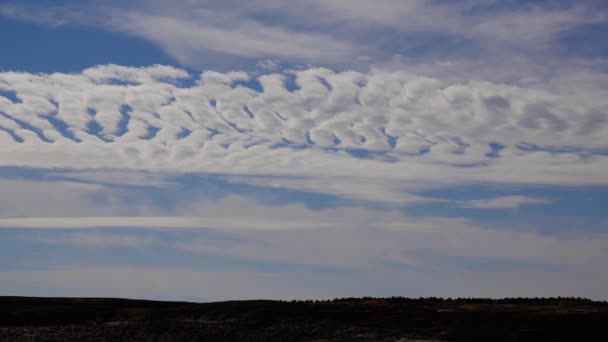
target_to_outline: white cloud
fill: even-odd
[[[298,13],[306,13],[321,23],[342,23],[356,30],[367,27],[389,27],[401,33],[434,34],[469,39],[488,48],[506,51],[515,48],[538,49],[547,47],[558,33],[565,31],[577,25],[604,22],[607,18],[603,11],[596,9],[592,4],[570,3],[557,6],[538,4],[505,4],[501,6],[494,1],[464,1],[439,3],[431,0],[417,0],[411,1],[387,0],[383,1],[363,0],[350,1],[342,0],[311,0],[302,2],[291,13],[292,17],[298,18]],[[284,10],[289,13],[289,9]]]
[[[215,12],[192,20],[161,15],[149,15],[141,13],[123,13],[115,11],[110,24],[112,28],[155,42],[183,65],[194,66],[198,67],[202,66],[201,58],[210,51],[223,54],[256,59],[272,57],[303,61],[336,61],[354,54],[356,50],[355,46],[320,34],[296,32],[285,28],[266,26],[258,22],[243,20],[233,23],[232,27],[209,26],[211,16],[217,16]]]
[[[540,205],[553,203],[551,199],[539,198],[523,196],[505,196],[503,197],[498,197],[489,199],[479,200],[473,200],[460,202],[459,206],[464,208],[487,209],[494,209],[517,208],[528,205]]]
[[[350,72],[337,73],[327,69],[310,69],[294,72],[299,89],[291,93],[283,83],[290,73],[265,74],[256,79],[264,86],[262,93],[236,84],[250,79],[250,75],[240,72],[220,73],[207,71],[190,87],[177,86],[175,79],[190,77],[183,70],[167,67],[131,68],[109,65],[88,69],[79,74],[36,74],[6,72],[0,74],[0,89],[14,91],[21,103],[0,96],[0,165],[85,170],[113,169],[167,173],[200,172],[237,176],[255,183],[273,183],[285,188],[326,192],[349,198],[406,202],[419,200],[400,191],[414,188],[478,182],[553,184],[606,184],[608,180],[604,171],[608,166],[608,103],[596,97],[564,95],[556,88],[552,91],[483,82],[450,83],[400,72],[377,69],[368,73]],[[502,144],[503,150],[493,151],[489,144]],[[275,176],[274,181],[255,176]],[[90,130],[94,122],[99,132]]]
[[[69,213],[79,212],[83,215],[89,215],[94,212],[101,216],[104,208],[97,208],[92,199],[91,195],[101,190],[101,186],[93,184],[82,184],[62,181],[52,182],[0,179],[0,187],[2,190],[0,196],[0,217],[60,216],[66,216],[71,214]]]
[[[607,22],[608,16],[604,8],[593,3],[568,1],[557,6],[552,4],[499,4],[494,1],[477,0],[452,2],[440,2],[428,0],[399,1],[395,0],[374,1],[370,0],[314,0],[294,1],[276,0],[234,1],[228,5],[225,1],[215,0],[201,2],[180,0],[169,3],[153,0],[142,0],[125,3],[114,1],[92,2],[67,2],[60,6],[40,6],[11,3],[0,5],[0,15],[54,26],[71,25],[85,25],[121,32],[153,42],[185,66],[204,67],[210,62],[220,63],[227,56],[257,59],[282,58],[292,61],[320,62],[332,65],[357,65],[361,56],[374,56],[374,60],[385,60],[396,54],[417,55],[419,39],[431,42],[444,38],[450,42],[447,47],[428,44],[434,47],[433,59],[439,59],[449,50],[447,58],[458,57],[460,52],[470,56],[472,50],[484,55],[527,55],[531,51],[545,55],[556,50],[558,34],[583,25]]]
[[[0,218],[6,218],[17,219],[18,225],[22,226],[30,219],[36,221],[36,217],[47,217],[46,225],[51,224],[56,218],[99,217],[124,216],[147,216],[167,214],[167,209],[152,205],[149,200],[140,198],[134,201],[132,192],[125,188],[109,187],[92,183],[84,183],[52,179],[44,180],[4,179],[0,178]],[[26,221],[18,221],[22,218]]]
[[[299,204],[287,204],[276,207],[253,203],[249,199],[236,196],[229,196],[222,199],[201,198],[182,200],[175,198],[176,208],[171,212],[172,216],[146,216],[155,211],[156,206],[149,203],[127,202],[128,195],[113,201],[123,204],[120,209],[111,203],[84,203],[70,212],[70,216],[52,215],[45,217],[35,212],[26,217],[12,217],[9,212],[2,213],[0,220],[0,228],[49,229],[77,229],[101,227],[109,228],[186,229],[205,228],[223,230],[266,230],[270,231],[291,230],[319,230],[340,227],[360,228],[372,225],[376,227],[393,228],[401,217],[397,212],[376,211],[362,207],[347,207],[314,211],[306,208]],[[86,212],[91,210],[107,212],[106,216],[77,216],[78,212]],[[137,212],[141,212],[136,216],[118,216],[122,213],[130,211]],[[61,204],[70,208],[71,202],[56,201],[58,208]]]

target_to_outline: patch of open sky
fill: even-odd
[[[131,118],[132,108],[131,106],[123,104],[120,108],[121,118],[118,124],[117,131],[115,134],[118,138],[122,136],[128,132],[128,124]]]
[[[572,57],[603,58],[608,54],[608,42],[606,38],[606,35],[608,31],[608,24],[604,23],[599,24],[592,24],[580,25],[568,30],[562,31],[557,39],[560,46],[560,53],[564,55]]]
[[[353,148],[355,149],[345,149],[344,151],[350,155],[351,156],[358,159],[374,159],[378,156],[382,154],[380,153],[364,149],[359,149]]]
[[[170,65],[175,65],[174,60],[152,43],[116,32],[100,30],[79,25],[51,27],[10,19],[3,17],[0,21],[0,40],[11,44],[11,49],[3,49],[0,61],[0,71],[11,71],[46,72],[44,73],[63,72],[70,73],[79,72],[94,65],[105,64],[113,64],[135,66],[147,66],[155,64]],[[48,53],[52,51],[61,51],[61,53]]]
[[[387,155],[387,151],[373,151],[360,148],[349,148],[345,149],[331,149],[329,150],[342,151],[348,153],[351,157],[359,159],[378,159],[388,163],[393,163],[398,161],[398,159]]]
[[[190,241],[195,238],[212,241],[232,243],[237,243],[247,241],[251,242],[229,232],[206,228],[174,229],[171,230],[147,229],[128,227],[111,227],[107,228],[101,227],[96,228],[72,228],[69,230],[58,228],[46,228],[35,231],[36,236],[41,238],[48,237],[52,237],[61,234],[67,235],[74,234],[74,235],[85,234],[119,236],[136,237],[145,240],[149,240],[151,244],[159,243],[172,240],[179,241]],[[0,232],[6,239],[19,239],[19,241],[27,241],[30,234],[34,231],[26,230],[22,228],[3,228]],[[267,244],[264,240],[258,243]]]
[[[288,73],[284,75],[284,80],[283,84],[286,89],[290,92],[292,93],[297,91],[297,90],[301,89],[300,85],[297,82],[297,76],[293,73]]]
[[[452,167],[459,168],[474,168],[483,167],[489,165],[485,162],[474,162],[472,163],[449,163],[448,165]],[[458,154],[460,153],[456,153],[454,154]]]
[[[33,241],[37,238],[37,234],[29,234],[32,241],[28,241],[23,238],[23,229],[2,229],[0,232],[0,271],[45,269],[52,264],[51,251],[45,250],[45,248],[31,248],[36,245]],[[35,260],[38,262],[33,262]]]
[[[273,149],[287,148],[290,147],[296,149],[303,149],[307,148],[307,146],[295,144],[289,140],[285,138],[281,138],[281,141],[273,144],[268,148]]]
[[[348,202],[337,196],[318,193],[286,189],[278,187],[262,186],[247,184],[233,180],[229,176],[206,174],[189,174],[176,177],[169,179],[179,185],[175,195],[182,194],[200,195],[201,190],[204,190],[206,195],[211,198],[220,198],[231,194],[235,194],[254,198],[261,203],[272,205],[283,205],[289,203],[301,203],[310,209],[317,210],[329,208],[334,208]],[[276,183],[289,182],[289,179],[279,179],[269,176],[260,176],[254,177],[248,176],[251,178],[259,178],[270,182],[276,181]]]
[[[306,140],[306,144],[309,145],[309,146],[314,144],[310,136],[310,132],[309,131],[305,131],[307,132],[304,134]]]
[[[496,158],[499,157],[500,153],[500,151],[504,149],[507,146],[497,143],[490,143],[489,145],[492,150],[492,151],[486,154],[486,157],[492,158]]]
[[[180,78],[172,80],[167,83],[171,83],[173,84],[179,88],[192,88],[196,86],[197,84],[198,79],[194,77],[190,73],[190,77],[186,78]]]
[[[14,104],[20,103],[24,102],[18,97],[16,92],[11,90],[4,90],[0,89],[0,97],[2,97],[6,98]]]
[[[41,140],[45,142],[52,142],[51,140],[46,137],[41,129],[31,125],[28,123],[24,121],[15,118],[1,111],[0,112],[0,116],[4,116],[6,118],[15,122],[22,129],[28,130],[36,134],[39,138]]]
[[[238,125],[230,121],[229,121],[222,116],[221,116],[225,123],[233,129],[239,133],[244,134],[251,132],[251,129],[243,129],[238,127]]]
[[[188,129],[183,128],[182,131],[179,132],[176,137],[178,139],[184,139],[191,135],[192,133],[192,131]]]
[[[353,202],[334,195],[286,189],[281,187],[261,186],[246,184],[237,180],[230,180],[230,176],[215,174],[199,174],[167,175],[165,181],[172,186],[154,186],[126,184],[120,184],[94,179],[81,178],[68,172],[64,174],[61,170],[54,170],[11,167],[0,167],[0,178],[47,181],[68,181],[92,184],[98,184],[119,190],[125,201],[147,203],[158,209],[158,215],[164,214],[168,215],[176,211],[184,202],[200,200],[206,198],[220,200],[230,195],[239,195],[253,198],[263,204],[280,206],[289,203],[300,203],[313,210],[333,208]],[[91,199],[101,204],[105,203],[107,199],[103,192],[91,194]],[[270,182],[275,181],[278,183],[290,181],[288,179],[260,176],[255,178],[264,178]],[[126,217],[131,214],[125,213]]]
[[[417,192],[418,195],[442,201],[409,205],[403,210],[410,215],[425,217],[461,217],[477,221],[489,223],[504,221],[513,228],[519,224],[532,225],[537,224],[540,231],[548,231],[569,230],[573,232],[583,230],[608,233],[608,228],[605,224],[608,220],[608,186],[549,186],[485,185],[479,184],[439,188]],[[531,198],[546,199],[550,203],[523,205],[517,208],[505,208],[487,209],[467,207],[467,201],[490,200],[494,198],[507,196],[523,196]]]
[[[377,150],[373,150],[354,148],[344,148],[346,149],[330,147],[328,148],[322,148],[322,150],[330,152],[338,153],[342,152],[346,153],[350,156],[359,159],[370,159],[381,160],[388,163],[394,163],[399,161],[399,158],[396,157],[397,154],[403,156],[409,157],[418,156],[422,155],[422,152],[414,153],[401,152],[397,153],[393,153],[390,151]]]
[[[473,3],[463,8],[464,13],[468,15],[475,16],[496,14],[502,11],[511,11],[532,6],[533,7],[545,7],[551,9],[559,9],[557,8],[565,9],[570,8],[576,4],[576,0],[510,0],[508,1],[480,1],[476,3]],[[451,1],[441,0],[432,0],[431,2],[438,5],[449,4]]]
[[[253,90],[257,92],[263,92],[263,88],[261,84],[257,78],[250,78],[249,80],[245,81],[240,80],[234,81],[231,85],[231,87],[235,88],[240,87],[244,87]]]
[[[23,179],[35,180],[37,179],[42,180],[55,179],[51,176],[49,176],[51,170],[45,169],[31,168],[11,166],[0,166],[0,179]],[[58,171],[57,169],[52,171]]]
[[[125,86],[134,86],[141,85],[140,81],[126,80],[114,78],[110,78],[112,79],[104,79],[103,83],[108,85]]]
[[[340,145],[342,142],[340,138],[339,139],[337,135],[332,135],[332,143],[335,145]]]
[[[210,188],[200,187],[195,189],[186,187],[182,188],[178,185],[171,187],[121,184],[111,184],[106,183],[105,186],[110,190],[114,189],[121,192],[121,199],[127,203],[140,203],[155,208],[155,215],[162,216],[168,216],[172,215],[180,209],[183,205],[189,201],[201,200],[201,193],[206,193]],[[109,194],[105,192],[96,192],[89,197],[100,205],[105,205],[109,200]],[[125,210],[122,216],[132,216],[132,213]]]
[[[343,274],[352,274],[358,271],[344,267],[340,267],[328,265],[316,265],[291,262],[285,262],[266,260],[258,260],[254,259],[249,256],[237,257],[232,257],[224,255],[213,254],[191,253],[190,257],[192,260],[193,268],[198,269],[202,263],[221,270],[227,269],[246,270],[250,271],[253,270],[261,272],[310,272],[334,275]],[[183,264],[177,263],[177,267],[183,267]]]
[[[425,155],[429,153],[430,153],[431,149],[432,146],[426,146],[428,147],[423,147],[419,149],[418,153],[413,154],[416,155],[421,155],[419,156]]]
[[[208,128],[207,126],[207,130],[211,133],[210,138],[214,137],[214,136],[222,134],[219,130],[211,128]]]
[[[392,270],[396,270],[401,272],[406,271],[411,271],[419,273],[431,273],[431,270],[427,267],[421,264],[400,262],[391,260],[374,260],[374,264],[380,265],[381,267],[386,268]]]
[[[386,129],[383,127],[379,129],[379,132],[385,136],[387,140],[387,142],[391,148],[395,148],[398,138],[393,136],[386,133]]]
[[[374,46],[376,46],[378,51],[383,52],[387,55],[396,55],[407,56],[408,60],[415,61],[422,61],[441,60],[459,58],[479,58],[480,53],[484,48],[477,41],[454,34],[444,33],[422,32],[400,32],[390,29],[384,28],[371,30],[365,33],[366,41],[374,42]]]
[[[140,137],[141,139],[146,140],[150,140],[154,138],[161,129],[161,128],[154,126],[148,125],[146,134]]]
[[[56,239],[76,234],[87,234],[93,232],[101,235],[106,229],[98,228],[85,230],[61,230],[45,231],[33,230],[22,231],[18,235],[10,231],[0,230],[0,247],[4,247],[1,252],[0,269],[14,267],[11,263],[2,261],[27,260],[29,264],[39,269],[55,269],[57,265],[66,266],[149,266],[188,270],[253,270],[265,272],[309,272],[339,274],[350,274],[352,270],[340,267],[253,259],[247,255],[242,256],[204,252],[191,252],[175,248],[176,244],[202,240],[214,245],[219,242],[203,228],[195,230],[159,233],[142,229],[130,234],[121,233],[117,236],[128,236],[150,242],[135,248],[128,246],[111,246],[71,245]],[[233,242],[220,238],[223,242],[237,246],[241,243],[256,243],[255,241],[236,238]]]
[[[81,140],[77,138],[71,130],[69,126],[62,120],[57,117],[56,114],[50,114],[52,115],[41,116],[41,118],[45,118],[60,134],[66,138],[67,138],[76,142],[81,142]]]
[[[111,186],[119,183],[122,188],[126,190],[135,189],[138,187],[146,187],[143,185],[138,186],[134,185],[127,185],[120,183],[120,179],[118,182],[109,182],[102,179],[97,179],[93,177],[89,178],[86,177],[86,171],[83,171],[85,177],[80,177],[78,172],[74,173],[74,170],[68,169],[41,169],[24,167],[10,166],[0,167],[0,179],[28,180],[35,181],[67,181],[79,183],[106,185]],[[143,178],[159,178],[161,177],[157,174],[143,172],[141,173]],[[114,172],[117,170],[97,170],[96,173],[110,172]],[[165,183],[166,186],[172,183]]]
[[[13,132],[12,130],[2,127],[0,127],[0,131],[6,132],[6,133],[10,135],[13,140],[18,143],[23,143],[24,141],[25,140]]]
[[[102,131],[103,133],[103,128],[98,122],[93,119],[87,123],[85,132],[91,135],[97,136],[98,137],[102,140],[106,142],[111,142],[101,135]]]
[[[176,102],[177,100],[175,96],[171,96],[170,98],[163,103],[161,104],[164,106],[168,106]]]
[[[549,272],[564,272],[564,267],[546,263],[532,262],[501,258],[478,257],[449,255],[445,255],[428,252],[421,252],[416,255],[421,258],[423,262],[430,263],[443,269],[461,269],[470,271],[503,272],[523,270],[531,270]]]

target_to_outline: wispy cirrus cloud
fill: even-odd
[[[459,203],[460,207],[468,208],[481,209],[495,209],[518,208],[523,206],[532,205],[540,205],[552,203],[552,200],[543,198],[539,198],[524,196],[505,196],[503,197],[498,197],[489,199],[477,200],[466,201]]]
[[[559,38],[560,34],[584,25],[606,24],[608,16],[605,7],[598,2],[561,1],[557,3],[475,1],[443,2],[420,0],[406,2],[389,0],[380,2],[367,0],[347,1],[336,0],[328,1],[309,0],[296,2],[278,1],[238,1],[228,4],[223,1],[175,1],[170,4],[153,0],[143,0],[126,3],[114,1],[67,2],[54,6],[25,6],[13,3],[4,4],[0,9],[4,16],[56,26],[67,25],[87,25],[124,33],[153,42],[184,65],[199,68],[211,63],[221,63],[222,55],[248,59],[278,58],[297,63],[310,62],[336,66],[365,64],[364,60],[371,57],[372,61],[386,61],[397,55],[434,61],[458,59],[462,56],[491,55],[531,56],[539,54],[558,59],[561,52]]]

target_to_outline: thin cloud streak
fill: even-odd
[[[481,200],[477,200],[465,201],[459,203],[458,205],[463,208],[486,209],[500,209],[519,208],[523,206],[532,205],[544,205],[552,203],[553,201],[549,199],[524,196],[506,196],[502,197],[499,197]]]
[[[221,62],[222,56],[233,56],[249,59],[279,58],[298,63],[311,63],[336,66],[348,64],[353,66],[369,57],[376,62],[385,62],[397,54],[416,58],[416,47],[408,52],[407,46],[417,46],[412,37],[431,42],[439,37],[454,43],[457,47],[446,56],[448,60],[459,59],[462,53],[489,56],[524,56],[548,52],[553,59],[559,51],[559,34],[581,26],[608,23],[608,13],[605,7],[592,2],[563,1],[559,6],[550,4],[512,4],[498,5],[493,1],[477,1],[441,2],[426,0],[406,1],[335,0],[275,1],[238,1],[227,4],[223,1],[211,0],[203,3],[181,0],[169,4],[153,0],[124,3],[113,1],[71,3],[49,8],[10,3],[0,6],[0,15],[53,26],[84,25],[127,34],[153,42],[184,65],[199,68],[210,62]],[[440,60],[443,50],[430,48],[425,58]],[[386,43],[396,41],[400,44]]]

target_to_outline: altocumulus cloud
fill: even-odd
[[[608,164],[608,102],[600,99],[590,102],[584,97],[563,99],[557,92],[485,82],[447,83],[437,79],[375,69],[365,73],[350,71],[340,73],[321,68],[257,75],[240,72],[221,73],[208,71],[197,77],[179,69],[163,66],[136,68],[104,64],[77,74],[37,74],[6,72],[0,74],[0,165],[83,170],[114,169],[168,173],[197,172],[221,174],[233,179],[265,185],[328,192],[360,199],[373,192],[361,180],[370,182],[387,191],[378,193],[392,201],[406,201],[387,188],[425,184],[458,184],[470,182],[529,183],[564,185],[606,184]],[[360,187],[328,186],[333,180]]]

